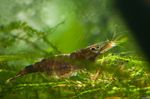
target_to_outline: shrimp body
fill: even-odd
[[[71,53],[69,54],[65,54],[55,55],[55,56],[50,58],[44,59],[43,60],[32,65],[27,66],[22,70],[16,74],[16,76],[9,79],[7,80],[9,81],[17,78],[31,73],[40,72],[45,72],[50,75],[54,75],[54,74],[58,76],[59,77],[67,77],[71,75],[74,71],[84,68],[86,69],[86,64],[82,64],[85,62],[90,63],[94,63],[97,57],[98,56],[106,52],[110,49],[114,47],[115,46],[115,42],[111,41],[106,41],[101,43],[95,44],[94,44],[85,48],[79,50]]]

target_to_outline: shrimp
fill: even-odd
[[[71,75],[76,71],[82,68],[86,68],[86,66],[79,66],[82,65],[83,61],[92,62],[92,63],[96,60],[97,56],[98,56],[106,52],[117,45],[116,44],[114,41],[104,41],[104,42],[91,45],[87,47],[71,53],[69,54],[65,54],[55,55],[55,56],[50,58],[44,59],[43,60],[32,65],[27,66],[16,74],[17,75],[13,77],[8,79],[7,82],[8,82],[22,76],[32,73],[41,72],[45,72],[50,75],[54,75],[54,74],[58,76],[59,77],[67,77]]]

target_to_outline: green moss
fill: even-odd
[[[95,9],[91,3],[92,2],[88,2],[82,1],[72,1],[68,4],[76,3],[74,10],[78,14],[72,18],[68,26],[63,22],[57,25],[53,28],[49,27],[45,30],[41,31],[34,28],[27,23],[19,21],[15,21],[9,24],[3,25],[0,26],[0,98],[5,99],[52,99],[56,98],[61,99],[95,99],[116,98],[135,99],[150,96],[150,74],[147,68],[146,68],[148,63],[139,52],[135,50],[134,43],[131,43],[130,36],[125,33],[128,31],[124,25],[120,20],[117,15],[113,16],[111,8],[107,9],[106,4],[111,1],[105,0],[98,0],[101,6],[99,8],[98,4]],[[13,76],[20,70],[27,65],[32,64],[46,57],[50,57],[56,54],[64,52],[71,52],[79,49],[89,45],[95,43],[102,41],[107,38],[107,35],[111,36],[116,34],[117,35],[122,35],[124,32],[125,36],[125,39],[123,39],[119,42],[117,42],[117,46],[105,54],[99,57],[95,63],[90,65],[89,70],[83,70],[79,72],[74,76],[69,78],[63,79],[56,79],[52,78],[48,75],[40,73],[31,74],[15,80],[9,83],[5,83],[7,79]],[[99,69],[99,75],[96,80],[94,78],[95,74]],[[102,8],[100,15],[97,9],[99,9]],[[93,11],[94,16],[90,15],[90,11]],[[60,27],[66,25],[64,30]],[[80,9],[76,11],[79,7]],[[70,18],[69,16],[66,18]],[[95,16],[94,11],[96,14]]]

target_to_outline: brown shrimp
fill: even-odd
[[[51,58],[45,59],[44,59],[40,62],[38,62],[32,65],[27,66],[22,70],[18,73],[17,74],[16,76],[9,79],[6,81],[8,82],[17,78],[31,73],[40,72],[45,72],[50,75],[56,74],[55,75],[59,76],[57,77],[65,77],[72,74],[75,71],[80,69],[80,66],[78,64],[74,64],[74,61],[78,61],[77,63],[81,62],[80,63],[82,66],[82,61],[87,61],[94,62],[96,60],[97,56],[104,53],[115,46],[116,46],[115,42],[113,41],[106,41],[101,43],[95,44],[94,44],[78,51],[70,53],[71,54],[65,54],[57,55]]]

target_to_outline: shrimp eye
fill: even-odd
[[[92,51],[96,51],[96,48],[94,47],[91,48]]]
[[[90,49],[92,52],[97,54],[99,52],[97,48],[98,47],[91,47]]]

